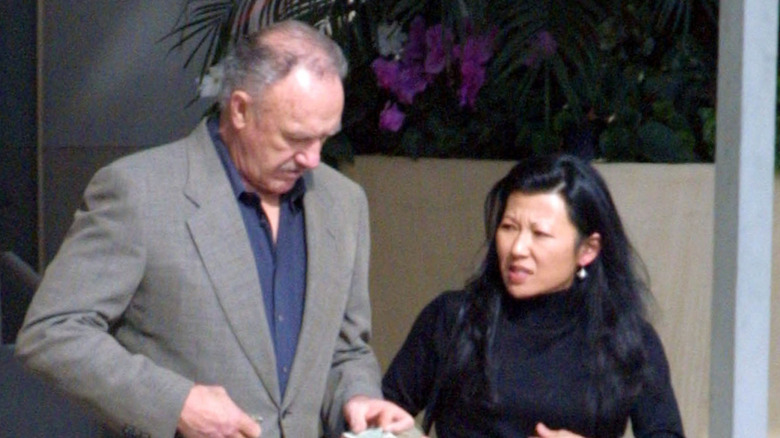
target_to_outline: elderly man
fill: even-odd
[[[340,129],[346,61],[337,44],[306,24],[290,21],[273,25],[240,42],[226,62],[219,116],[204,120],[187,138],[121,159],[97,172],[84,193],[84,202],[58,254],[47,269],[18,338],[17,356],[30,368],[97,412],[114,432],[130,437],[257,437],[272,437],[313,438],[323,435],[338,436],[346,426],[358,432],[372,425],[394,432],[410,428],[414,420],[399,407],[381,399],[378,364],[368,343],[370,330],[368,283],[369,238],[367,201],[361,188],[319,161],[323,143]]]

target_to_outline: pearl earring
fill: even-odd
[[[582,266],[577,272],[576,274],[577,276],[580,280],[584,280],[588,275],[587,271],[586,271],[584,266]]]

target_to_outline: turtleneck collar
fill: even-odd
[[[570,288],[565,290],[524,299],[515,298],[506,293],[502,294],[502,310],[509,322],[523,326],[529,329],[553,329],[568,325],[576,320],[584,308],[583,300]]]

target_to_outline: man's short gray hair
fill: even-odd
[[[223,109],[228,105],[232,92],[241,89],[260,99],[265,87],[287,76],[294,68],[302,67],[319,76],[336,75],[343,80],[347,75],[348,63],[340,47],[330,38],[310,25],[294,20],[287,20],[266,26],[257,32],[240,38],[224,61],[224,74],[219,97],[219,108]]]

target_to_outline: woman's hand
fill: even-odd
[[[414,418],[404,410],[392,402],[381,399],[371,398],[362,395],[353,396],[344,406],[343,413],[351,431],[355,433],[359,433],[363,431],[368,427],[379,427],[384,431],[393,433],[404,431],[410,429],[414,426]]]
[[[552,430],[550,429],[542,423],[538,423],[536,426],[536,431],[537,435],[531,438],[585,438],[581,436],[564,429],[556,430]]]

